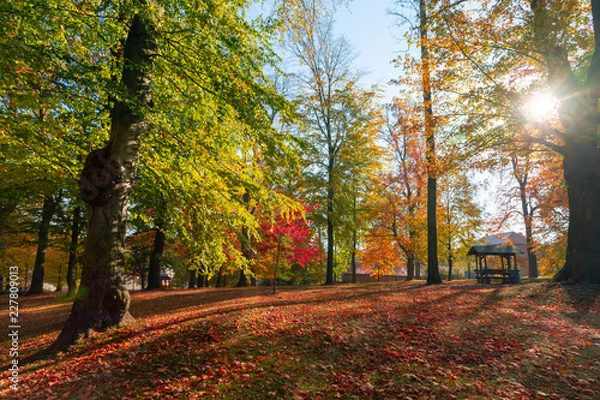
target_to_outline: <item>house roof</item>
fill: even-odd
[[[490,245],[475,245],[468,251],[467,255],[498,255],[502,256],[507,255],[523,254],[523,252],[518,248],[514,246]]]

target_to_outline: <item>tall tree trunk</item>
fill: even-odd
[[[129,313],[130,295],[122,283],[124,246],[127,216],[127,207],[138,161],[140,138],[149,128],[147,121],[136,110],[144,106],[151,106],[151,79],[152,57],[157,48],[154,24],[149,15],[136,14],[132,19],[123,50],[123,68],[121,82],[128,95],[127,101],[120,96],[114,102],[111,114],[111,127],[109,141],[104,148],[92,151],[87,157],[80,179],[80,192],[88,207],[89,224],[84,250],[81,285],[73,305],[69,319],[59,336],[49,350],[52,353],[64,350],[82,337],[89,337],[93,330],[101,331],[112,326],[117,326],[133,319]]]
[[[352,244],[351,261],[352,279],[352,283],[357,283],[356,276],[357,264],[356,260],[357,246],[357,236],[356,227],[353,232]]]
[[[358,231],[357,225],[358,221],[357,214],[357,199],[355,194],[353,200],[353,223],[352,240],[351,261],[352,279],[352,283],[357,283],[356,278],[356,268],[357,270],[356,256],[358,243],[357,242],[358,238],[357,229]]]
[[[426,145],[427,149],[426,154],[428,178],[427,183],[427,246],[428,262],[427,284],[436,284],[443,283],[439,272],[438,255],[437,224],[437,169],[435,151],[434,123],[432,103],[431,72],[428,35],[428,21],[426,0],[420,0],[420,39],[421,61],[421,74],[422,82]]]
[[[454,257],[450,256],[448,258],[448,276],[447,280],[450,281],[452,281],[453,265],[453,258]]]
[[[48,245],[48,240],[50,224],[51,220],[54,215],[59,199],[52,196],[45,196],[43,204],[41,219],[38,228],[38,234],[36,258],[31,279],[31,283],[28,294],[41,294],[43,291],[45,258]]]
[[[327,193],[327,255],[326,278],[325,284],[329,285],[334,283],[333,277],[334,261],[334,229],[333,216],[334,208],[333,204],[334,196],[334,191],[330,184]],[[330,180],[331,182],[331,171],[330,173]]]
[[[69,255],[68,266],[66,275],[66,279],[68,290],[67,296],[74,296],[76,289],[76,277],[77,255],[77,251],[80,233],[81,213],[81,208],[77,205],[73,211],[73,218],[71,228],[71,239],[69,249]]]
[[[148,272],[148,280],[147,289],[157,289],[161,288],[161,262],[164,250],[165,242],[165,234],[162,228],[162,222],[158,220],[155,230],[155,235],[153,248],[150,257]]]

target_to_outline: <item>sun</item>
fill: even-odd
[[[559,104],[558,100],[551,93],[545,92],[543,93],[539,93],[531,97],[529,101],[525,105],[525,114],[528,119],[540,122],[549,120],[556,114]]]

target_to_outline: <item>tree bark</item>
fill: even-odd
[[[357,249],[357,234],[356,227],[354,227],[353,233],[352,244],[351,261],[352,279],[352,283],[357,283],[356,275],[357,265],[356,257]],[[356,216],[354,217],[355,221],[356,221]],[[355,206],[356,204],[356,198],[355,200]]]
[[[59,199],[52,196],[45,196],[43,204],[41,219],[38,228],[38,242],[35,262],[31,279],[31,284],[27,294],[39,294],[43,293],[44,274],[45,258],[48,245],[48,240],[50,224],[56,210]]]
[[[414,255],[410,255],[412,256],[407,257],[407,275],[406,280],[409,281],[414,280],[415,276],[415,259]]]
[[[250,238],[248,231],[248,228],[244,226],[241,230],[241,249],[242,255],[245,259],[250,266],[252,258],[252,252]],[[240,272],[239,280],[236,287],[246,287],[249,285],[248,278],[243,268]],[[246,192],[244,196],[244,200],[247,204],[250,199]],[[248,199],[246,202],[246,198]]]
[[[67,349],[71,344],[84,337],[89,337],[94,330],[100,331],[113,326],[118,326],[133,319],[129,312],[130,294],[122,284],[124,245],[126,231],[127,207],[138,162],[140,137],[149,129],[148,124],[140,113],[141,108],[151,106],[151,79],[152,57],[157,47],[155,28],[150,16],[137,14],[132,19],[123,50],[123,68],[121,82],[128,95],[126,99],[115,99],[111,114],[111,127],[109,140],[105,148],[94,150],[88,155],[79,181],[81,197],[87,202],[89,222],[83,261],[81,285],[72,307],[70,316],[58,338],[48,351],[53,353]]]
[[[438,255],[437,224],[437,171],[435,151],[434,121],[432,103],[431,71],[430,60],[428,34],[428,21],[426,0],[420,0],[419,4],[420,8],[420,38],[421,60],[421,74],[422,82],[426,145],[427,149],[426,154],[428,178],[427,181],[427,251],[428,257],[427,262],[428,266],[427,273],[427,284],[441,284],[442,280],[439,272]]]
[[[148,278],[147,289],[157,289],[161,288],[161,262],[164,250],[165,242],[165,234],[161,226],[163,224],[158,221],[155,230],[155,235],[153,249],[150,255],[150,258],[148,270]]]
[[[327,255],[326,278],[325,284],[329,285],[334,283],[333,275],[334,263],[334,229],[333,216],[334,208],[333,204],[334,196],[334,191],[330,184],[327,193]],[[331,182],[331,171],[330,173],[330,180]]]
[[[69,255],[68,266],[66,275],[66,279],[68,290],[67,296],[73,296],[76,291],[76,277],[77,255],[77,251],[80,233],[81,213],[81,208],[78,206],[73,209],[73,218],[71,228],[71,238],[69,250]]]
[[[565,146],[563,162],[569,201],[569,220],[567,252],[565,265],[555,277],[555,281],[570,280],[574,282],[600,283],[600,149],[585,142],[569,143]]]
[[[188,282],[188,289],[193,289],[198,287],[198,280],[197,271],[195,270],[191,270]]]

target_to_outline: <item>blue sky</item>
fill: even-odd
[[[378,84],[385,94],[385,100],[389,101],[395,93],[395,88],[386,84],[392,79],[396,78],[401,71],[393,66],[392,61],[401,49],[406,49],[406,45],[401,43],[402,33],[401,28],[397,26],[395,17],[388,15],[388,10],[393,6],[394,0],[355,0],[339,9],[336,14],[336,31],[350,42],[358,53],[356,61],[356,66],[369,72],[362,81],[365,85]]]

